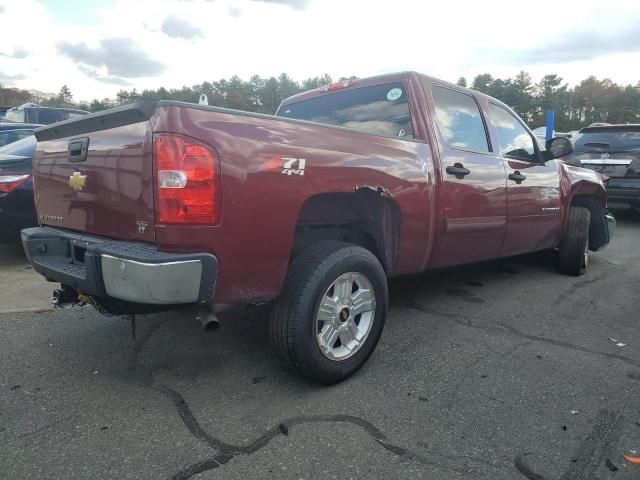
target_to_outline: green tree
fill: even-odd
[[[532,109],[534,105],[533,86],[533,82],[531,76],[527,72],[521,71],[512,79],[511,83],[514,97],[513,102],[510,106],[527,122],[531,120]]]
[[[116,96],[116,100],[118,104],[122,105],[123,104],[129,103],[129,92],[121,89],[121,90],[117,92]]]
[[[105,98],[101,100],[95,99],[89,104],[89,109],[92,113],[93,112],[104,110],[110,108],[114,106],[114,102],[108,98]]]
[[[72,105],[73,103],[73,96],[71,92],[71,91],[67,85],[63,85],[60,89],[57,98],[59,102],[65,105]]]
[[[563,84],[563,79],[556,74],[547,74],[535,85],[537,107],[533,117],[533,121],[541,125],[545,123],[545,118],[547,110],[555,110],[555,115],[556,131],[568,128],[570,116],[567,107],[569,103],[570,97],[567,84]]]
[[[487,93],[491,84],[494,80],[493,76],[489,73],[480,74],[475,76],[471,88],[480,92]]]
[[[467,81],[465,77],[461,76],[461,78],[460,76],[457,82],[457,85],[464,87],[467,87]]]
[[[0,105],[13,106],[18,106],[33,100],[33,96],[29,91],[11,87],[3,87],[0,83]]]
[[[263,88],[260,94],[260,100],[265,112],[271,114],[275,113],[282,99],[280,92],[279,84],[278,80],[274,77],[270,77],[265,83]]]

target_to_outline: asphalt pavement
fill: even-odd
[[[389,319],[377,350],[362,370],[346,382],[332,387],[313,386],[282,368],[268,342],[267,307],[237,308],[224,314],[220,331],[206,334],[192,316],[176,312],[138,317],[134,341],[128,319],[102,316],[89,307],[37,311],[0,313],[0,478],[271,479],[445,479],[540,480],[640,479],[640,467],[625,462],[623,453],[640,448],[640,216],[620,215],[615,241],[605,251],[592,255],[590,269],[582,278],[558,275],[547,252],[392,281]]]

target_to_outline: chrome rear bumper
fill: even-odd
[[[26,255],[35,270],[50,281],[58,282],[80,293],[101,298],[112,298],[134,303],[154,305],[173,305],[212,301],[218,266],[216,257],[208,253],[170,254],[158,251],[155,245],[139,242],[119,241],[47,227],[40,227],[22,230],[22,240]]]

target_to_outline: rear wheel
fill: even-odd
[[[568,223],[566,231],[558,252],[558,268],[561,273],[577,276],[584,274],[589,264],[589,240],[590,212],[588,208],[573,206],[570,209]]]
[[[371,355],[382,333],[386,316],[388,297],[386,277],[383,267],[375,256],[364,248],[349,243],[329,241],[317,243],[303,252],[291,265],[281,295],[272,311],[270,324],[272,342],[281,360],[303,376],[317,383],[332,384],[346,379],[361,367]]]

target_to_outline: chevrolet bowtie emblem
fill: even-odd
[[[69,178],[68,185],[72,188],[77,191],[81,191],[84,187],[86,182],[86,175],[82,175],[81,172],[74,172]]]

